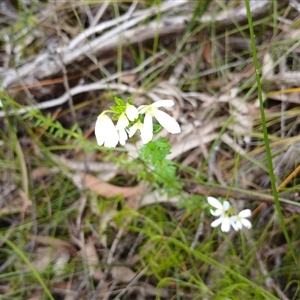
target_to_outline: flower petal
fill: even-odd
[[[247,209],[243,210],[237,215],[242,218],[246,218],[251,216],[251,210],[250,209]]]
[[[252,225],[250,221],[246,219],[241,219],[240,221],[244,227],[246,227],[248,229],[252,228]]]
[[[119,136],[117,130],[114,134],[107,138],[104,144],[104,146],[108,148],[112,148],[116,147],[119,141]]]
[[[181,132],[180,126],[179,125],[175,119],[164,112],[159,110],[154,110],[154,112],[153,112],[155,117],[162,127],[163,127],[169,132],[173,134],[176,134]]]
[[[122,113],[120,116],[116,125],[116,129],[119,130],[124,129],[129,125],[129,121],[125,114],[126,113]]]
[[[148,108],[150,106],[146,105],[142,105],[138,107],[138,113],[140,114],[144,114]]]
[[[125,111],[127,116],[130,121],[133,121],[138,118],[138,115],[139,113],[136,107],[133,105],[127,103],[126,105],[126,109]]]
[[[211,209],[210,211],[213,216],[218,216],[222,215],[223,211],[218,209],[217,210],[213,210]]]
[[[123,129],[119,130],[119,141],[121,145],[125,145],[127,138],[128,140],[127,134],[125,130],[126,129]]]
[[[213,197],[208,197],[207,200],[210,205],[220,210],[223,210],[223,206],[221,202],[217,199]]]
[[[234,227],[236,231],[241,230],[243,226],[241,222],[242,221],[238,219],[235,224],[236,225],[232,227]]]
[[[142,125],[141,132],[141,138],[144,144],[146,144],[150,141],[152,140],[153,136],[153,124],[151,115],[146,113],[144,120],[143,127]]]
[[[103,116],[99,115],[96,121],[95,128],[95,135],[97,140],[97,144],[100,146],[102,146],[105,140],[105,129],[103,127]]]
[[[237,223],[237,216],[233,215],[235,216],[232,216],[229,218],[230,224],[236,232],[237,231],[240,229],[238,224]]]
[[[223,203],[223,211],[228,211],[230,207],[230,203],[229,202],[225,200]]]
[[[151,104],[151,106],[156,107],[170,107],[174,106],[174,101],[172,100],[160,100],[158,101],[157,101]]]
[[[230,228],[230,221],[228,217],[229,216],[225,216],[221,225],[221,230],[224,232],[229,232]]]
[[[136,123],[132,125],[129,129],[129,135],[128,133],[130,139],[136,132],[138,128],[138,124]]]
[[[105,131],[105,135],[104,146],[109,148],[114,147],[118,144],[119,140],[119,135],[117,130],[114,124],[110,118],[106,116],[105,121],[104,123],[103,121],[103,126]]]
[[[220,225],[223,221],[223,217],[221,217],[217,219],[211,223],[211,227],[215,228],[216,227]]]

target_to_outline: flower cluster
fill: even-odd
[[[224,232],[229,232],[230,230],[231,225],[235,231],[241,230],[243,226],[249,229],[253,226],[252,225],[251,223],[247,218],[251,216],[251,211],[252,210],[248,209],[243,210],[236,215],[232,214],[232,210],[229,202],[225,200],[222,204],[218,199],[212,197],[208,197],[207,200],[209,204],[215,208],[215,210],[210,210],[211,214],[214,216],[220,217],[219,218],[212,222],[210,226],[215,227],[221,225],[221,230]]]
[[[95,126],[95,133],[98,145],[108,147],[116,147],[118,143],[125,145],[127,139],[132,137],[138,130],[143,143],[146,144],[153,139],[153,117],[155,117],[159,124],[172,134],[180,133],[181,131],[180,127],[176,120],[163,111],[159,110],[160,107],[171,107],[174,105],[174,101],[170,100],[161,100],[149,105],[143,105],[137,108],[128,102],[125,106],[123,100],[116,98],[117,107],[111,107],[112,110],[102,112],[98,117]],[[118,115],[116,126],[111,118],[106,114],[109,112],[114,113]]]

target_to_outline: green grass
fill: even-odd
[[[143,42],[122,45],[121,38],[114,50],[100,55],[94,53],[67,66],[70,88],[107,79],[107,89],[90,91],[72,96],[73,108],[70,102],[45,110],[34,110],[18,115],[17,111],[29,105],[57,98],[64,93],[62,73],[37,80],[31,75],[0,91],[0,97],[6,116],[0,118],[0,299],[28,299],[37,293],[40,299],[63,299],[71,292],[79,299],[136,299],[143,293],[150,299],[298,299],[300,281],[299,262],[299,176],[293,176],[284,188],[280,186],[299,165],[299,104],[292,99],[293,93],[299,93],[295,84],[279,78],[271,79],[262,76],[263,58],[267,52],[271,55],[276,77],[285,60],[286,70],[299,71],[299,41],[288,34],[291,25],[280,23],[283,17],[293,25],[298,12],[284,4],[270,1],[268,13],[254,21],[249,8],[249,0],[241,1],[206,1],[206,6],[190,1],[176,16],[191,16],[186,29],[177,34],[160,37],[158,29],[162,21],[172,10],[160,13],[144,20],[133,28],[145,25],[154,20],[157,27],[153,38]],[[153,102],[153,93],[159,99],[173,99],[177,105],[169,113],[174,115],[184,128],[193,133],[202,132],[189,141],[189,132],[178,136],[168,135],[172,149],[182,148],[197,139],[197,145],[178,155],[170,163],[164,160],[165,142],[160,140],[160,151],[154,142],[137,158],[125,147],[110,149],[98,146],[94,137],[93,128],[97,116],[113,104],[114,95],[126,100],[129,96],[137,106]],[[14,68],[27,62],[41,51],[47,51],[45,41],[49,35],[61,41],[72,39],[86,28],[104,3],[91,1],[55,5],[37,2],[12,8],[18,18],[7,17],[0,26],[1,68]],[[210,226],[213,219],[206,199],[209,195],[229,201],[239,210],[249,208],[253,211],[251,230],[225,233]],[[129,188],[141,184],[147,185],[145,194],[152,203],[135,208],[142,196],[107,198],[86,183],[81,171],[94,176],[98,182],[105,181],[116,186]],[[205,14],[217,15],[237,5],[246,5],[248,12],[244,24],[234,21],[230,27],[218,27],[215,22],[205,23],[198,20]],[[112,2],[104,9],[101,21],[117,19],[129,10],[132,2]],[[139,1],[133,12],[164,5],[165,1]],[[253,123],[242,133],[234,126],[249,117]],[[137,278],[132,281],[117,269],[121,266],[136,274]],[[133,94],[113,87],[117,83],[137,89]],[[50,261],[40,270],[40,253],[44,250]],[[60,273],[56,268],[66,252],[70,256]],[[291,165],[284,156],[292,146],[294,150]],[[286,105],[274,97],[281,92],[288,98]],[[234,88],[238,90],[237,96],[222,101]],[[86,44],[111,29],[87,37]],[[8,38],[15,52],[7,53]],[[140,138],[136,137],[126,143],[134,145]],[[117,165],[117,171],[111,170],[107,163]],[[72,110],[76,112],[77,123],[73,123]],[[199,186],[210,193],[197,193]],[[282,160],[283,164],[278,174],[276,168]],[[29,87],[34,83],[41,83],[40,87]],[[246,154],[237,152],[239,146]],[[262,206],[262,198],[269,203]],[[252,141],[247,145],[246,136]],[[54,22],[57,13],[58,25]]]

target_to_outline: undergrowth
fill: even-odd
[[[298,7],[287,1],[267,3],[258,11],[246,1],[188,1],[182,4],[172,1],[117,2],[83,1],[49,2],[19,1],[17,6],[8,0],[0,15],[1,70],[0,153],[0,298],[8,299],[298,299],[300,294],[299,253],[299,136],[299,84],[300,80]],[[164,99],[172,100],[176,105],[165,111],[180,123],[182,132],[172,135],[155,123],[153,140],[143,144],[139,132],[122,144],[113,149],[98,145],[93,131],[98,115],[114,106],[115,123],[125,111],[126,101],[138,107]],[[212,216],[208,197],[217,198],[223,206],[229,200],[233,212],[251,210],[251,228],[226,232],[212,226],[215,217],[225,218],[229,212],[224,207],[224,214]],[[40,54],[49,64],[45,70],[42,60],[27,73],[26,69]],[[70,57],[85,48],[83,54],[69,61]],[[98,23],[104,26],[97,31],[90,32]],[[76,46],[70,45],[84,32]],[[238,16],[231,13],[243,7]],[[106,34],[108,39],[95,41]]]

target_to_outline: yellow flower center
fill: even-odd
[[[150,114],[152,118],[153,116],[154,118],[154,111],[158,109],[157,108],[150,105],[149,105],[146,111],[146,114]]]

